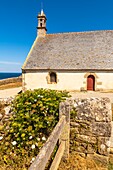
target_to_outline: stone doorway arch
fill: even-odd
[[[95,77],[93,75],[89,75],[87,78],[87,90],[90,91],[95,91]]]

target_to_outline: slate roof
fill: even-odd
[[[89,32],[70,33],[52,34],[48,34],[44,37],[37,37],[25,62],[22,69],[57,69],[64,70],[62,69],[71,70],[81,70],[85,69],[85,70],[89,69],[91,70],[95,69],[100,70],[108,70],[113,69],[113,31],[93,31]]]

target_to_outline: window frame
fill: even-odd
[[[53,71],[52,71],[48,73],[47,79],[47,83],[50,84],[57,84],[58,80],[57,82],[57,73]],[[51,81],[51,74],[54,74],[55,76],[55,81]]]
[[[57,74],[55,72],[51,72],[49,73],[50,79],[50,83],[52,84],[56,84],[57,82]]]

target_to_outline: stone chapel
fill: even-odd
[[[78,32],[50,34],[47,34],[46,23],[46,16],[42,9],[41,12],[38,16],[37,36],[22,68],[23,91],[24,90],[42,88],[73,91],[73,90],[82,91],[90,91],[88,90],[94,91],[113,90],[113,30],[100,31]]]

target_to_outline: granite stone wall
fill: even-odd
[[[111,125],[112,118],[111,109],[111,104],[109,99],[107,98],[89,98],[85,99],[77,99],[69,100],[69,101],[71,108],[71,116],[70,124],[71,128],[70,133],[70,152],[76,152],[81,154],[82,156],[87,157],[91,157],[95,160],[100,162],[104,165],[106,166],[108,161],[109,154],[110,148]]]
[[[11,116],[13,113],[11,109],[11,103],[14,98],[10,97],[11,98],[7,98],[1,99],[0,97],[0,130],[2,128],[7,121],[10,121],[8,120],[12,117]]]

